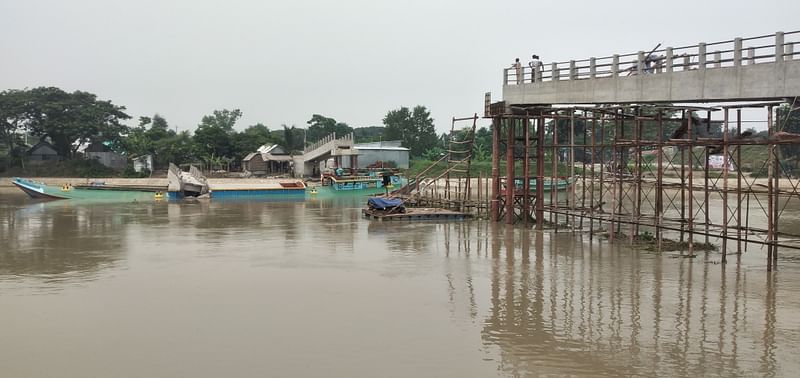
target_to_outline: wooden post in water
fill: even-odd
[[[722,262],[724,265],[727,261],[728,221],[728,182],[729,154],[728,150],[729,134],[729,108],[725,107],[723,117],[723,165],[722,170],[723,179],[722,202],[722,207],[723,211],[722,218],[722,239],[721,244]]]
[[[690,160],[688,176],[688,218],[684,218],[688,220],[688,251],[690,256],[693,255],[694,249],[693,243],[694,241],[694,196],[693,180],[694,152],[693,148],[694,144],[694,138],[692,117],[692,113],[690,112],[687,122],[688,123],[687,128],[689,143],[687,144],[689,148],[689,156]]]
[[[741,262],[741,255],[743,251],[742,244],[742,230],[741,226],[742,214],[742,176],[741,153],[741,145],[736,145],[736,161],[737,185],[737,214],[736,218],[737,240],[737,262]],[[741,134],[742,130],[741,113],[741,108],[737,108],[737,136]]]
[[[530,120],[527,116],[524,121],[523,129],[524,149],[522,169],[523,170],[522,175],[523,204],[521,212],[523,216],[523,224],[527,227],[529,222],[530,212],[530,136]]]
[[[505,205],[505,223],[510,225],[514,223],[514,214],[515,177],[514,146],[514,135],[516,123],[516,119],[507,120],[507,136],[506,166]]]
[[[555,227],[555,231],[558,232],[558,213],[553,210],[557,210],[558,192],[556,185],[558,166],[558,157],[559,153],[558,148],[558,122],[560,119],[557,112],[552,120],[554,126],[552,131],[551,140],[551,164],[552,168],[550,180],[550,222]]]
[[[571,221],[570,221],[573,233],[575,229],[575,213],[576,209],[575,204],[576,202],[575,175],[575,110],[570,110],[570,142],[569,165],[570,165],[568,183],[568,189],[570,192],[569,205],[571,216]],[[585,136],[585,129],[584,134]]]
[[[544,152],[545,126],[544,117],[540,115],[537,126],[537,171],[536,194],[536,226],[537,230],[543,230],[544,210],[544,205],[543,200],[544,194]]]
[[[494,222],[499,222],[500,209],[499,202],[500,195],[499,180],[499,164],[500,158],[499,143],[501,136],[500,130],[502,123],[500,117],[493,118],[492,131],[492,166],[491,170],[492,184],[492,189],[490,199],[490,219]]]

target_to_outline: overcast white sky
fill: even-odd
[[[261,122],[274,130],[285,124],[303,127],[315,112],[356,127],[380,125],[387,111],[404,106],[425,105],[430,109],[439,132],[449,129],[451,117],[483,112],[483,92],[491,91],[495,100],[501,97],[502,69],[519,57],[524,61],[534,52],[547,62],[649,50],[657,44],[677,46],[800,29],[800,1],[682,1],[656,2],[630,1],[534,1],[338,0],[228,1],[108,0],[0,0],[0,89],[51,86],[92,92],[127,108],[132,117],[161,113],[174,128],[194,129],[203,115],[222,108],[239,108],[245,113],[237,128]]]

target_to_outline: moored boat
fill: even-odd
[[[250,199],[288,197],[301,197],[305,196],[306,186],[302,181],[295,181],[291,182],[281,182],[253,184],[245,183],[237,183],[214,185],[210,185],[209,190],[210,197],[213,199]]]
[[[44,183],[28,179],[20,178],[14,178],[12,184],[14,185],[32,198],[50,200],[72,199],[106,201],[156,201],[164,198],[164,189],[153,187],[136,187],[126,188],[123,186],[118,186],[106,187],[102,185],[78,186],[74,186],[68,183],[59,186],[55,185],[48,185]]]
[[[571,187],[572,183],[571,179],[565,178],[560,178],[552,179],[554,178],[545,177],[543,181],[543,191],[548,192],[554,190],[554,189],[558,191],[567,190]],[[514,178],[514,185],[517,190],[522,190],[524,182],[522,178]],[[536,190],[537,179],[532,177],[529,181],[529,185],[530,191],[535,192]]]
[[[351,191],[369,189],[388,189],[403,187],[403,180],[400,175],[394,174],[384,176],[380,175],[342,176],[327,174],[322,177],[322,185],[330,187],[337,191]]]

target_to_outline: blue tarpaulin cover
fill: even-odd
[[[376,197],[372,197],[368,199],[368,206],[372,208],[380,210],[384,210],[397,207],[403,207],[403,201],[399,199],[387,198]]]

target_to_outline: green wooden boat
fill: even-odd
[[[109,202],[158,201],[166,199],[165,193],[164,189],[143,187],[135,187],[129,188],[117,186],[106,186],[102,185],[92,186],[84,186],[78,187],[67,184],[59,186],[54,186],[27,179],[19,178],[14,178],[12,182],[13,184],[34,199],[55,200],[61,200],[65,199],[80,200],[105,201]]]

